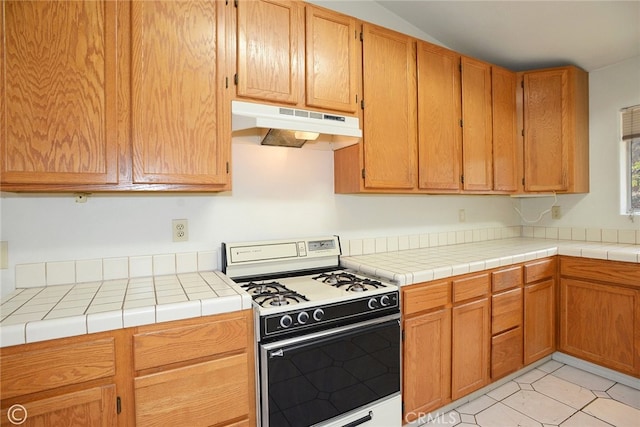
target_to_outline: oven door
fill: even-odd
[[[260,345],[261,415],[262,425],[274,427],[287,426],[298,427],[312,425],[339,417],[400,393],[400,328],[399,313],[381,318],[276,342]]]

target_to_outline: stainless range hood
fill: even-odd
[[[279,146],[313,148],[323,150],[334,150],[358,143],[362,136],[358,118],[354,117],[294,108],[232,100],[232,136],[259,142],[264,145],[275,145]]]

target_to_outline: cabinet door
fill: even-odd
[[[249,404],[251,397],[247,385],[249,378],[247,354],[239,354],[215,360],[138,377],[134,379],[136,415],[136,426],[177,425],[199,426],[206,425],[216,425],[247,417],[251,408]]]
[[[491,344],[491,379],[495,380],[520,369],[523,365],[523,334],[522,327],[518,327],[492,337]]]
[[[53,184],[101,184],[118,182],[117,143],[116,15],[117,3],[110,1],[47,2],[3,1],[2,44],[0,48],[0,160],[2,183]]]
[[[461,60],[462,70],[462,104],[463,158],[463,189],[468,190],[491,190],[493,186],[492,151],[492,131],[491,70],[490,64],[462,56]]]
[[[419,188],[433,190],[459,190],[461,180],[460,163],[462,146],[461,111],[460,55],[455,52],[424,42],[418,42],[417,54],[418,102],[419,150]]]
[[[562,191],[568,188],[568,177],[569,155],[568,136],[570,131],[568,115],[569,92],[568,69],[556,69],[544,71],[524,73],[524,123],[525,129],[524,150],[525,191]]]
[[[110,427],[117,424],[116,411],[116,385],[106,385],[85,390],[63,394],[45,399],[28,402],[18,402],[24,407],[24,411],[20,409],[7,413],[9,408],[2,408],[2,426],[20,425],[28,427],[65,425],[66,426],[99,427]],[[11,422],[12,418],[16,422]]]
[[[306,106],[325,108],[352,113],[356,113],[357,101],[358,73],[358,43],[355,18],[331,11],[306,4]]]
[[[489,380],[490,344],[490,303],[488,298],[463,304],[453,308],[452,321],[452,399],[455,400],[476,390],[487,384]]]
[[[539,283],[525,286],[524,291],[524,364],[527,365],[553,352],[555,348],[555,316],[554,279],[549,279]]]
[[[560,303],[560,349],[577,357],[617,370],[637,376],[640,368],[640,356],[638,349],[637,336],[634,336],[634,319],[640,303],[639,292],[632,289],[608,285],[601,285],[591,282],[562,278],[561,282]]]
[[[132,2],[132,123],[134,183],[223,184],[227,182],[227,152],[230,141],[223,118],[223,88],[217,65],[222,53],[222,34],[220,28],[222,2],[189,0],[176,2],[162,1]]]
[[[380,27],[368,24],[363,24],[363,51],[364,105],[363,118],[364,170],[364,184],[366,188],[410,189],[416,186],[417,133],[415,41],[411,37]]]
[[[443,308],[436,311],[407,319],[404,323],[403,364],[403,389],[404,409],[403,420],[408,422],[418,417],[420,413],[425,413],[442,406],[450,401],[451,391],[450,379],[451,371],[451,308]]]
[[[492,66],[492,98],[493,142],[493,189],[498,191],[513,192],[518,190],[518,179],[521,173],[519,158],[517,129],[517,108],[516,104],[517,74],[503,68]]]
[[[303,42],[304,32],[301,2],[285,0],[239,0],[237,6],[237,96],[293,104],[299,103],[304,55]]]

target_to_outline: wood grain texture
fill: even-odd
[[[453,51],[428,43],[420,41],[417,46],[418,110],[419,142],[419,188],[427,190],[452,190],[456,191],[460,188],[462,145],[462,129],[459,122],[462,118],[460,63],[460,55]]]
[[[521,325],[523,316],[523,294],[521,288],[515,288],[492,296],[491,315],[491,331],[492,335],[496,335],[505,331]]]
[[[520,175],[518,151],[518,136],[516,94],[517,76],[514,72],[493,65],[491,66],[492,92],[493,148],[493,189],[498,191],[513,192],[518,191],[518,179]]]
[[[357,44],[359,40],[355,18],[340,14],[332,11],[307,4],[305,8],[306,20],[306,105],[340,111],[353,114],[357,111],[358,65],[360,61],[358,54]]]
[[[2,183],[17,184],[25,183],[48,184],[94,184],[117,183],[117,103],[114,95],[117,90],[116,57],[116,15],[118,3],[106,1],[50,2],[4,1],[2,66],[3,70],[2,97],[2,136],[0,140]]]
[[[635,376],[640,378],[640,356],[638,352],[638,343],[634,341],[636,325],[634,319],[640,303],[640,291],[611,285],[601,285],[585,280],[562,278],[560,286],[560,336],[559,345],[561,350],[580,358]]]
[[[402,311],[405,316],[445,306],[451,303],[451,282],[446,281],[432,282],[412,285],[402,288]]]
[[[507,331],[493,337],[491,341],[491,379],[496,380],[519,369],[523,366],[523,337],[522,326],[517,328]]]
[[[363,127],[364,167],[365,173],[364,184],[366,188],[385,189],[414,189],[417,184],[417,134],[416,65],[415,40],[409,36],[377,26],[365,23],[363,27],[363,61],[364,95]]]
[[[523,269],[521,265],[498,270],[491,273],[492,292],[498,292],[521,286],[523,282]]]
[[[454,304],[467,300],[488,295],[490,287],[489,273],[483,273],[479,274],[474,274],[461,277],[452,281],[452,291],[453,297],[452,297]]]
[[[533,283],[545,279],[555,277],[557,273],[557,262],[555,257],[551,258],[548,258],[533,262],[527,263],[524,266],[524,280],[525,284]]]
[[[422,413],[426,413],[442,406],[451,401],[451,308],[446,308],[426,314],[412,317],[404,321],[403,369],[402,393],[404,404],[403,421],[409,422],[415,419]]]
[[[492,149],[493,139],[491,65],[485,62],[462,56],[461,60],[462,70],[462,105],[463,135],[462,140],[463,144],[462,157],[464,182],[463,186],[464,190],[473,191],[483,190],[488,191],[493,189],[493,172]]]
[[[629,286],[640,290],[640,264],[634,263],[612,261],[575,257],[566,257],[564,256],[560,258],[560,272],[561,276],[566,277],[582,278],[595,282]]]
[[[221,6],[217,1],[195,1],[173,2],[147,1],[132,3],[132,106],[133,178],[136,183],[223,184],[227,181],[225,145],[228,139],[220,122],[222,103],[222,79],[218,72],[218,58],[223,47],[217,24]]]
[[[552,353],[555,349],[555,319],[556,315],[554,279],[550,279],[531,285],[524,286],[524,364],[527,365],[543,357]]]
[[[93,341],[75,342],[66,341],[62,344],[16,352],[3,352],[0,356],[0,363],[2,374],[1,390],[2,399],[33,393],[65,386],[113,376],[116,372],[114,338],[105,338]]]
[[[300,101],[299,97],[302,77],[300,73],[304,59],[303,7],[301,2],[284,0],[239,0],[237,11],[237,51],[238,77],[237,96],[296,104]]]

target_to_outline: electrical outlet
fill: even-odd
[[[557,205],[555,205],[551,207],[551,215],[552,219],[560,219],[561,217],[561,207]]]
[[[466,214],[464,209],[459,209],[459,213],[458,211],[459,217],[459,222],[461,222],[461,223],[466,221]]]
[[[173,241],[176,242],[188,241],[188,219],[173,219],[172,222],[172,231]]]

